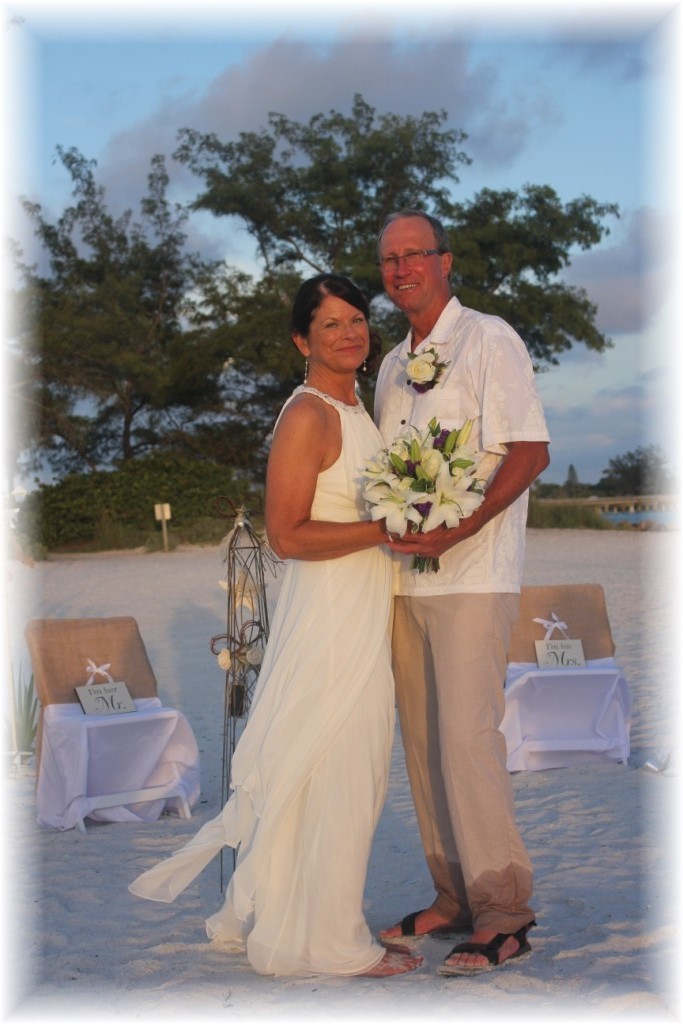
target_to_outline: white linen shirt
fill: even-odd
[[[434,416],[442,428],[457,429],[468,419],[474,421],[469,445],[476,451],[485,453],[479,475],[491,481],[506,451],[505,443],[517,441],[550,441],[528,351],[519,335],[502,319],[464,307],[454,296],[447,304],[429,336],[416,349],[417,353],[434,347],[439,361],[448,363],[435,387],[421,395],[409,385],[406,373],[411,334],[385,357],[379,371],[375,399],[375,420],[387,445],[410,425],[422,430]],[[522,578],[528,499],[528,490],[473,536],[455,545],[440,557],[440,572],[418,573],[410,569],[411,556],[395,555],[395,592],[401,595],[435,595],[447,593],[519,592]]]

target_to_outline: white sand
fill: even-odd
[[[14,668],[30,672],[21,634],[28,617],[133,614],[138,620],[165,702],[184,711],[195,732],[202,755],[202,798],[190,822],[167,816],[152,824],[91,824],[87,833],[47,831],[36,826],[31,769],[16,773],[6,781],[6,872],[5,1014],[19,1021],[86,1017],[137,1019],[499,1020],[597,1016],[634,1021],[678,1019],[682,1004],[673,968],[674,930],[677,913],[674,751],[677,743],[674,652],[680,626],[677,607],[678,533],[529,531],[526,583],[599,582],[604,586],[619,660],[625,670],[633,698],[632,753],[629,767],[607,764],[514,775],[518,816],[535,867],[537,927],[531,934],[532,958],[474,979],[440,978],[434,970],[449,948],[442,940],[423,943],[425,965],[415,974],[385,980],[315,978],[275,980],[254,975],[243,957],[227,954],[206,940],[203,921],[220,903],[218,860],[172,906],[138,900],[126,891],[132,877],[172,851],[219,809],[223,675],[209,649],[210,636],[224,631],[224,591],[217,585],[223,571],[218,547],[179,550],[169,554],[116,554],[54,559],[31,568],[10,562],[9,623]],[[367,883],[366,914],[375,931],[432,899],[397,737],[388,799],[376,836]],[[667,771],[653,772],[645,763],[667,764]]]

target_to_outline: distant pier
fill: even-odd
[[[661,495],[627,496],[604,497],[592,496],[585,498],[551,498],[535,499],[539,505],[558,507],[562,506],[583,507],[591,508],[600,514],[619,513],[626,513],[631,514],[652,511],[674,511],[678,509],[680,504],[680,495],[667,494]]]

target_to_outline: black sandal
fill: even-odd
[[[469,976],[486,972],[505,965],[510,961],[524,957],[531,953],[531,947],[527,940],[528,931],[537,923],[532,921],[513,933],[498,933],[487,943],[466,942],[455,946],[437,969],[438,974],[449,976]],[[473,953],[485,957],[488,962],[486,965],[449,965],[448,960],[461,953]],[[500,949],[509,938],[514,938],[519,944],[518,950],[500,962]]]
[[[388,936],[383,932],[379,932],[379,941],[386,946],[393,944],[403,944],[409,947],[428,937],[449,936],[465,929],[451,924],[442,925],[425,932],[416,933],[415,926],[417,917],[425,911],[421,910],[406,915],[397,926],[402,930],[400,936]]]

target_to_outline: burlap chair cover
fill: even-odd
[[[83,619],[38,619],[29,621],[24,631],[33,669],[36,692],[41,706],[78,702],[74,687],[85,685],[89,679],[88,660],[99,666],[109,664],[108,672],[114,681],[122,681],[126,683],[133,698],[157,697],[157,683],[136,621],[132,616]],[[101,683],[106,680],[98,676],[94,681]]]
[[[534,641],[545,639],[546,629],[533,619],[550,620],[554,612],[565,625],[568,638],[582,640],[585,659],[610,658],[614,656],[615,648],[608,617],[603,588],[598,584],[567,584],[561,585],[523,586],[521,590],[520,615],[512,634],[508,661],[513,662],[536,663],[536,652]],[[552,639],[559,639],[564,635],[556,630],[552,635]]]

